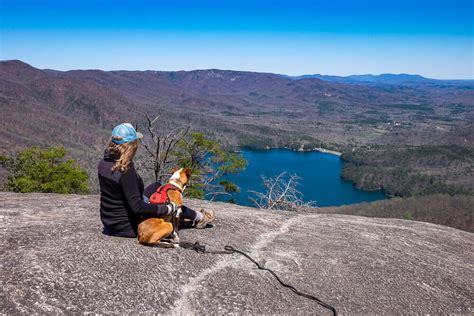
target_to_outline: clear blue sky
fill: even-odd
[[[473,0],[314,0],[310,1],[292,0],[243,0],[195,1],[173,0],[166,1],[124,0],[0,0],[0,59],[20,59],[37,67],[63,70],[72,69],[186,70],[212,68],[284,73],[293,75],[315,73],[339,75],[374,73],[415,73],[434,78],[458,78],[473,79],[474,47]]]

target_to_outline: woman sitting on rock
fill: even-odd
[[[104,233],[114,236],[136,238],[140,217],[163,217],[176,211],[176,205],[172,203],[166,204],[149,204],[148,199],[160,185],[160,183],[154,183],[145,188],[141,177],[137,174],[133,164],[133,159],[138,148],[139,140],[143,135],[135,130],[131,124],[125,123],[117,126],[113,129],[111,140],[98,167],[98,174],[101,193],[100,200],[100,210],[101,220],[104,226]],[[203,228],[214,219],[214,214],[211,210],[198,212],[182,205],[182,217],[193,221],[196,228]]]

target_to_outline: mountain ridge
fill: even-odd
[[[393,146],[458,144],[470,147],[473,143],[469,126],[474,120],[474,87],[447,85],[359,85],[308,78],[293,81],[276,74],[218,70],[200,70],[188,72],[75,70],[67,71],[40,70],[20,61],[1,61],[0,66],[0,122],[4,128],[0,130],[0,154],[11,154],[27,146],[64,145],[93,176],[97,159],[101,154],[114,125],[128,121],[143,130],[146,125],[145,115],[160,116],[158,123],[162,131],[182,126],[204,133],[220,142],[226,148],[235,149],[240,147],[308,149],[320,147],[339,151],[350,150],[355,147],[388,145]]]
[[[470,85],[474,84],[474,79],[437,79],[429,78],[416,74],[408,74],[402,73],[398,74],[392,73],[384,73],[377,75],[370,74],[352,75],[344,76],[328,75],[316,74],[310,75],[310,74],[294,76],[282,75],[285,77],[295,80],[299,80],[309,78],[315,78],[327,81],[348,83],[353,84],[398,84],[407,85],[426,84],[439,85],[443,84],[458,85]]]
[[[351,119],[353,124],[360,120],[372,124],[381,124],[413,119],[398,116],[400,111],[411,115],[426,112],[435,119],[458,120],[471,120],[474,95],[474,87],[470,88],[451,86],[442,87],[424,86],[417,88],[398,86],[391,87],[355,85],[310,78],[291,80],[276,74],[217,70],[199,70],[187,72],[74,70],[66,71],[40,70],[20,61],[2,62],[0,64],[0,77],[3,87],[3,108],[10,107],[9,102],[16,102],[9,93],[18,88],[17,97],[28,99],[27,103],[47,103],[52,106],[66,101],[70,103],[82,97],[99,104],[118,103],[106,113],[101,113],[103,123],[98,122],[99,128],[109,128],[121,118],[136,122],[136,117],[145,112],[164,112],[172,116],[179,116],[180,123],[189,123],[189,113],[201,120],[205,109],[207,113],[205,117],[213,116],[224,123],[236,126],[242,117],[247,125],[261,125],[263,116],[268,119],[267,128],[278,128],[317,138],[323,141],[335,138],[330,135],[336,133],[341,143],[349,140],[344,134],[343,125]],[[305,117],[314,119],[317,129],[325,129],[323,134],[306,129]],[[94,109],[93,120],[106,108]],[[431,111],[432,106],[443,107],[438,113]],[[233,140],[233,144],[250,145],[241,140]],[[296,125],[282,119],[288,115]],[[364,140],[356,132],[354,136],[358,140]],[[45,94],[57,93],[44,100]],[[245,126],[238,134],[248,132]],[[41,84],[41,80],[48,80],[49,84]],[[443,125],[456,125],[445,121]],[[273,147],[278,144],[267,144]],[[447,110],[454,114],[448,115]],[[126,112],[136,115],[129,116]]]
[[[133,70],[116,69],[110,70],[104,70],[97,68],[71,69],[67,70],[56,70],[49,68],[39,69],[46,72],[59,72],[82,71],[95,71],[118,72],[150,72],[173,73],[196,72],[218,71],[225,72],[263,74],[276,75],[295,80],[306,78],[313,78],[330,81],[335,80],[352,79],[356,81],[364,82],[377,81],[384,81],[384,79],[399,79],[398,82],[409,81],[426,81],[449,82],[466,82],[473,83],[474,79],[457,79],[453,78],[449,79],[429,78],[419,74],[403,73],[387,73],[373,74],[369,73],[363,74],[340,75],[322,74],[313,74],[291,75],[274,72],[267,72],[247,70],[208,68],[185,70],[161,70],[155,69]],[[21,63],[25,65],[32,66],[18,59],[13,59],[9,60],[2,60],[1,62],[9,62]]]

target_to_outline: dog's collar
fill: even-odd
[[[179,190],[182,192],[185,190],[186,186],[184,185],[183,184],[180,180],[176,179],[170,179],[168,183],[174,186]]]

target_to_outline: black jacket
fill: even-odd
[[[98,166],[98,175],[101,192],[100,201],[100,210],[101,220],[107,233],[112,235],[132,237],[136,237],[139,220],[142,217],[161,217],[167,214],[168,210],[167,205],[154,205],[143,202],[143,195],[144,185],[142,180],[136,171],[133,165],[124,173],[111,170],[117,158],[107,151]]]

